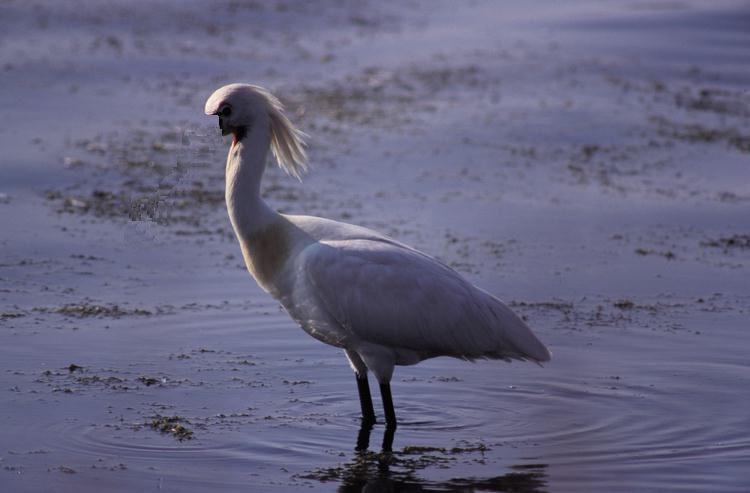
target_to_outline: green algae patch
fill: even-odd
[[[149,311],[141,309],[130,310],[122,308],[118,305],[103,305],[84,303],[79,304],[67,304],[55,310],[58,314],[81,317],[96,316],[117,317],[129,315],[140,315],[144,316],[153,314]]]
[[[57,307],[38,307],[33,309],[34,312],[41,313],[54,313],[69,317],[81,318],[92,317],[103,317],[118,318],[126,316],[150,316],[155,314],[152,311],[139,308],[132,309],[122,307],[116,304],[101,304],[86,302],[80,303],[70,303]]]
[[[701,245],[705,247],[720,248],[724,250],[725,252],[731,249],[750,249],[750,234],[736,234],[728,237],[721,237],[717,239],[714,239],[701,242]]]
[[[615,302],[613,304],[615,307],[621,310],[629,310],[634,308],[635,306],[634,302],[630,300],[626,299],[622,299]]]
[[[410,485],[424,482],[418,476],[419,472],[432,468],[447,469],[459,463],[466,463],[485,464],[485,453],[491,449],[482,443],[465,443],[460,446],[446,447],[423,445],[406,445],[399,451],[389,452],[359,451],[349,462],[333,467],[318,468],[295,476],[299,479],[315,480],[321,482],[337,481],[347,484],[358,484],[369,481],[378,476],[385,470],[389,471],[389,477],[397,482]],[[435,484],[438,489],[445,485]]]
[[[178,416],[166,416],[156,415],[151,419],[150,423],[148,423],[151,428],[165,434],[169,434],[180,441],[189,440],[193,438],[193,431],[186,427],[183,423],[189,423],[185,418]]]
[[[140,376],[136,379],[146,386],[150,386],[158,384],[162,382],[162,380],[158,378],[146,376]]]

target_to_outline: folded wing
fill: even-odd
[[[416,352],[423,358],[445,355],[466,359],[487,358],[547,361],[550,357],[548,350],[534,335],[525,323],[497,298],[474,286],[453,270],[433,258],[400,244],[380,239],[351,239],[336,241],[322,241],[305,248],[298,260],[298,268],[307,279],[310,292],[341,328],[361,340],[393,348],[405,348]]]

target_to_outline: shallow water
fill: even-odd
[[[448,3],[295,5],[213,4],[211,17],[200,2],[123,8],[119,2],[70,5],[10,1],[2,4],[0,168],[0,417],[0,488],[4,491],[215,491],[747,491],[750,487],[748,319],[750,101],[747,96],[748,5],[741,3],[593,3],[524,5],[477,2],[458,11]],[[342,353],[307,337],[247,276],[223,209],[223,161],[227,146],[201,112],[203,100],[217,85],[238,80],[262,83],[277,90],[310,138],[313,172],[301,185],[268,168],[267,200],[285,211],[317,214],[375,227],[442,258],[475,282],[511,303],[555,354],[547,366],[440,359],[397,370],[392,384],[400,424],[390,454],[379,454],[384,428],[376,424],[366,453],[354,451],[361,433],[355,381]],[[150,427],[156,416],[177,416],[192,436],[183,440]]]

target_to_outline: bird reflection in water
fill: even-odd
[[[358,433],[356,446],[355,450],[358,452],[366,452],[369,447],[370,436],[374,425],[374,423],[368,420],[362,420],[362,424]],[[392,450],[392,445],[395,435],[396,427],[392,426],[386,426],[383,437],[383,441],[381,447],[383,453],[390,453]]]
[[[341,493],[368,492],[437,492],[454,491],[469,492],[478,491],[532,493],[547,491],[546,464],[528,464],[512,466],[509,472],[498,476],[483,478],[469,477],[438,481],[431,481],[420,476],[418,472],[432,465],[443,465],[450,460],[450,454],[438,448],[426,448],[424,453],[414,454],[415,447],[405,447],[402,451],[392,452],[392,446],[395,428],[387,427],[384,433],[382,451],[378,453],[368,450],[373,424],[364,421],[357,436],[355,456],[349,462],[337,467],[320,469],[302,477],[306,479],[313,479],[323,482],[339,481],[340,485],[337,490]]]

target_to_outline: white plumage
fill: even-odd
[[[498,299],[473,285],[453,270],[432,257],[369,229],[317,217],[282,215],[268,207],[260,197],[260,184],[269,147],[283,169],[297,178],[306,168],[303,134],[295,129],[283,113],[281,103],[266,90],[248,84],[234,84],[217,89],[204,106],[206,114],[219,116],[222,133],[234,135],[226,166],[226,197],[229,214],[249,270],[260,286],[279,300],[291,316],[312,336],[324,342],[344,349],[357,376],[364,420],[375,421],[366,376],[368,370],[373,372],[381,386],[388,425],[395,427],[389,384],[395,365],[410,365],[435,356],[450,356],[470,360],[482,358],[544,362],[550,360],[550,353],[523,321]]]

